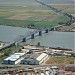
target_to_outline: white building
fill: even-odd
[[[47,59],[48,58],[48,54],[44,53],[43,53],[38,57],[36,59],[39,63],[40,64],[44,63]]]
[[[9,57],[5,59],[4,58],[3,64],[9,64],[13,65],[18,63],[22,60],[24,59],[25,53],[16,53],[14,54]]]
[[[0,43],[0,48],[4,46],[5,44],[4,43]]]
[[[28,49],[21,49],[23,52],[24,53],[26,54],[27,53],[31,50]]]

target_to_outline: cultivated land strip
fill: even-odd
[[[4,4],[0,4],[0,25],[7,25],[12,26],[23,27],[27,27],[29,25],[34,24],[34,28],[35,28],[39,29],[41,25],[41,28],[45,27],[43,28],[50,26],[54,26],[58,25],[59,22],[65,22],[69,19],[66,17],[64,17],[58,14],[57,14],[54,12],[45,7],[40,5],[36,3],[35,5],[35,3],[31,3],[30,5],[30,3],[22,4],[16,3],[18,4],[12,3],[2,3]],[[73,13],[74,6],[71,4],[49,4],[59,9],[60,10],[62,10],[62,12],[66,12],[65,11],[73,14],[74,12]]]

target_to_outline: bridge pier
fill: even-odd
[[[26,38],[23,38],[22,42],[26,42]]]
[[[42,31],[39,31],[39,36],[42,36]]]
[[[34,34],[31,34],[31,39],[34,39]]]
[[[55,29],[55,27],[53,27],[52,26],[51,31],[54,31]]]
[[[46,28],[45,33],[48,33],[50,31],[47,29]]]
[[[56,29],[56,27],[54,27],[54,32]]]
[[[52,31],[56,30],[56,27],[52,27],[51,30]]]

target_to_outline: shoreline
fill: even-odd
[[[6,25],[0,25],[1,26],[5,26],[14,27],[25,28],[37,30],[35,28],[31,28],[18,26]],[[55,30],[53,31],[62,32],[75,32],[75,31],[70,31],[64,30],[66,31],[62,30]],[[58,27],[57,29],[59,29]]]

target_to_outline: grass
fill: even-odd
[[[5,50],[0,51],[0,53],[3,55],[0,55],[0,62],[1,62],[7,57],[16,52],[19,52],[20,46],[12,46],[12,47],[4,49]]]
[[[56,57],[52,57],[45,63],[50,64],[69,64],[73,62],[74,64],[75,58],[68,58]]]
[[[12,66],[0,66],[0,69],[9,69],[16,68],[14,69],[18,68],[16,69],[20,68],[20,66],[16,66],[10,67]]]
[[[51,21],[52,18],[56,18],[54,17],[56,16],[52,15],[56,13],[54,12],[53,11],[46,8],[40,5],[36,4],[0,4],[0,25],[16,26],[19,27],[26,27],[31,24],[33,23],[35,26],[35,28],[39,29],[48,27],[49,26],[57,26],[59,22],[66,22],[68,19],[66,17],[62,17],[61,15],[58,16],[57,14],[57,19],[56,20],[54,19]],[[66,10],[66,9],[62,12],[66,12],[73,13],[73,5],[51,5],[59,9],[60,10],[64,9],[65,8],[72,8],[72,10]],[[31,17],[27,17],[27,15],[29,16]],[[49,21],[48,19],[49,17]]]
[[[69,20],[65,17],[62,16],[58,18],[58,19],[51,22],[47,21],[43,21],[39,22],[35,25],[35,28],[41,29],[44,28],[51,26],[49,27],[57,26],[59,22],[67,22]]]
[[[12,19],[14,20],[10,19],[0,19],[0,25],[6,25],[10,26],[23,27],[28,27],[26,26],[32,23],[36,23],[34,21],[30,21],[22,20],[16,20]]]

